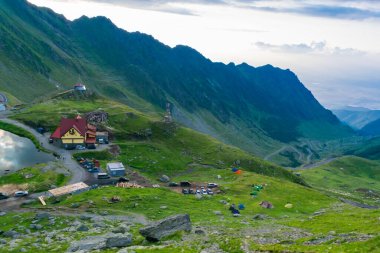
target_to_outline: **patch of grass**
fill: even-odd
[[[25,168],[14,173],[6,175],[0,177],[0,185],[13,184],[20,185],[27,184],[27,189],[31,192],[40,192],[45,191],[50,189],[51,185],[62,186],[68,181],[68,177],[63,174],[58,173],[50,170],[46,171],[42,171],[42,169],[45,165],[41,164],[31,168]]]
[[[74,154],[73,157],[77,159],[78,158],[85,158],[101,160],[109,160],[113,158],[113,156],[107,151],[91,151],[87,152],[82,152]]]
[[[309,184],[316,188],[336,194],[340,194],[350,198],[353,198],[360,201],[375,202],[380,198],[380,163],[362,158],[352,156],[340,158],[330,163],[317,168],[299,171]]]
[[[71,196],[62,201],[58,205],[70,207],[72,203],[78,203],[84,207],[88,206],[88,200],[93,201],[97,210],[102,210],[100,209],[144,214],[151,219],[160,219],[170,215],[181,213],[189,213],[193,222],[197,224],[201,222],[204,223],[220,224],[219,217],[215,215],[213,211],[217,210],[222,212],[225,218],[226,224],[232,227],[235,219],[228,210],[229,205],[225,205],[220,202],[222,199],[234,204],[244,203],[246,208],[242,213],[245,217],[259,213],[264,213],[274,217],[280,217],[284,215],[295,216],[306,214],[310,214],[321,208],[328,206],[335,201],[309,188],[285,181],[255,174],[247,171],[240,175],[236,175],[229,170],[207,169],[203,171],[200,169],[181,177],[174,178],[175,181],[185,177],[188,181],[209,182],[215,178],[218,174],[222,176],[222,180],[217,182],[226,193],[212,196],[205,196],[201,199],[197,199],[194,195],[184,195],[165,188],[161,188],[125,189],[113,187],[105,187],[78,195]],[[255,199],[251,197],[252,184],[261,184],[266,182],[267,186]],[[264,209],[258,204],[265,200],[272,202],[275,207],[274,209]],[[122,201],[118,203],[110,204],[103,199],[109,199],[113,196],[119,196]],[[283,206],[288,202],[293,203],[294,209],[288,209]],[[167,206],[167,208],[160,208],[163,206]]]

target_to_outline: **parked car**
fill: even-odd
[[[210,195],[214,195],[214,193],[211,189],[207,189],[207,194]]]
[[[15,197],[23,197],[28,195],[29,194],[28,191],[16,191],[14,194]]]
[[[210,188],[214,188],[218,187],[218,184],[214,183],[208,183],[207,187]]]
[[[95,144],[89,144],[88,146],[87,144],[87,149],[96,149],[96,148]]]
[[[173,182],[171,182],[167,185],[170,187],[178,187],[179,185],[180,184]]]
[[[0,193],[0,200],[6,199],[9,198],[6,194],[2,193]]]
[[[48,142],[51,143],[53,143],[53,139],[51,138],[49,138]]]
[[[100,169],[96,167],[94,168],[92,168],[88,169],[88,172],[91,173],[99,173],[100,171]]]
[[[182,193],[185,194],[189,194],[189,190],[187,189],[182,189]]]
[[[191,183],[190,183],[186,181],[182,182],[180,182],[180,186],[183,187],[191,187]]]
[[[78,150],[85,150],[86,148],[85,147],[81,145],[77,145],[76,148]]]
[[[124,177],[120,177],[118,181],[119,182],[129,182],[130,180],[128,178]]]
[[[195,191],[193,189],[189,189],[189,194],[195,194]]]
[[[98,173],[97,178],[100,179],[108,179],[111,177],[106,173]]]
[[[198,188],[196,191],[196,194],[202,194],[200,190]]]
[[[202,193],[203,195],[207,195],[207,191],[204,189],[202,189]]]

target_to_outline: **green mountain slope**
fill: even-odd
[[[371,122],[365,126],[360,130],[360,133],[364,135],[376,136],[380,136],[380,119],[378,119],[372,122]]]
[[[193,49],[185,46],[169,47],[156,40],[151,36],[139,33],[130,33],[118,28],[109,20],[103,17],[91,18],[83,17],[72,22],[47,9],[34,7],[23,0],[5,0],[0,3],[0,26],[2,51],[0,49],[0,89],[12,94],[21,100],[28,101],[67,89],[81,77],[88,86],[100,93],[146,112],[162,111],[167,101],[171,102],[174,118],[185,125],[213,136],[225,142],[263,156],[269,152],[279,148],[282,142],[290,142],[302,137],[309,137],[317,139],[339,138],[352,134],[351,130],[343,126],[331,112],[323,108],[291,71],[278,69],[269,65],[257,68],[244,64],[239,65],[216,63],[212,62]]]
[[[365,159],[353,156],[340,158],[334,161],[316,168],[300,171],[300,173],[310,185],[318,189],[342,196],[346,198],[352,198],[361,202],[377,203],[380,198],[380,163],[378,162]]]
[[[11,117],[34,127],[43,126],[53,131],[59,123],[61,117],[74,117],[78,114],[84,114],[101,108],[110,115],[107,123],[98,126],[109,131],[115,144],[119,145],[122,154],[118,158],[150,178],[155,179],[164,174],[171,176],[204,166],[216,169],[220,169],[232,166],[237,163],[245,170],[274,177],[278,177],[303,184],[303,180],[282,168],[253,156],[246,152],[234,147],[226,145],[208,136],[187,128],[181,127],[173,123],[164,123],[161,118],[154,117],[143,114],[125,105],[107,99],[95,98],[91,100],[50,100],[24,109]]]
[[[349,155],[354,155],[369,159],[376,160],[380,160],[380,139],[378,136],[377,138],[373,138],[366,141],[354,148],[352,148],[346,152]]]

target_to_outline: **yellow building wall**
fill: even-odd
[[[85,139],[78,131],[73,128],[68,131],[68,132],[63,135],[61,139],[63,144],[83,144]],[[72,131],[72,134],[69,132]]]

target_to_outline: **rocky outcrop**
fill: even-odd
[[[128,246],[132,244],[132,235],[130,234],[122,234],[108,233],[108,234],[100,236],[91,236],[87,237],[82,240],[74,242],[72,244],[68,251],[69,252],[89,252],[95,250],[99,250],[112,248],[119,247],[124,247]]]
[[[177,215],[169,217],[159,221],[140,229],[140,234],[144,236],[148,241],[158,241],[162,238],[173,234],[179,231],[187,231],[187,232],[191,231],[191,223],[190,218],[188,214],[180,214],[182,215]]]

